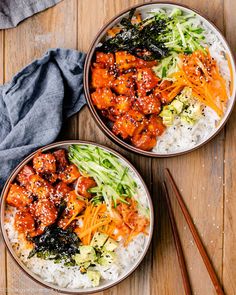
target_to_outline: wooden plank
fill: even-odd
[[[88,6],[86,1],[79,0],[78,4],[78,48],[86,51],[100,27],[117,13],[134,4],[142,3],[142,1],[133,1],[121,0],[117,1],[103,0],[92,0]],[[151,159],[146,158],[132,154],[120,148],[106,137],[100,130],[91,116],[87,107],[79,114],[79,135],[80,139],[89,140],[103,144],[113,148],[117,150],[130,159],[143,175],[149,188],[151,185],[151,177],[150,173],[151,167]],[[107,291],[102,292],[105,294],[150,294],[151,260],[152,255],[151,248],[140,267],[135,272],[135,273],[117,286]],[[86,28],[82,25],[86,22]],[[88,14],[91,16],[88,18]]]
[[[183,156],[170,159],[163,159],[153,160],[153,197],[155,206],[157,209],[157,219],[158,225],[154,235],[153,260],[153,281],[151,294],[184,294],[182,282],[174,247],[173,240],[166,211],[161,194],[161,185],[160,183],[163,179],[163,169],[168,166],[172,172],[183,195],[185,201],[196,224],[197,229],[201,233],[203,241],[211,257],[216,270],[220,278],[222,274],[222,257],[223,197],[223,181],[224,132],[221,132],[215,139],[202,148],[192,153]],[[190,233],[187,228],[182,215],[172,195],[172,202],[183,246],[194,294],[215,294],[206,270],[197,251]],[[216,1],[212,2],[202,1],[186,1],[180,2],[197,9],[209,17],[219,27],[223,30],[223,18],[221,12],[223,8],[223,1]]]
[[[6,80],[9,81],[16,72],[36,58],[40,57],[50,48],[60,47],[69,48],[76,48],[76,35],[77,4],[76,0],[65,0],[52,8],[36,15],[28,19],[22,23],[16,28],[5,31],[5,72]],[[25,275],[16,265],[12,258],[8,254],[7,259],[7,275],[8,293],[9,295],[26,293],[31,294],[40,295],[46,292],[49,294],[55,294],[55,291],[48,291],[40,285],[36,283]],[[76,130],[76,128],[71,128],[71,133],[67,133],[67,137],[73,137]],[[70,121],[70,126],[76,125],[74,121]]]
[[[235,196],[236,186],[235,182],[236,172],[235,162],[236,154],[235,152],[236,148],[235,138],[236,134],[236,128],[235,124],[236,116],[236,110],[234,109],[233,113],[229,121],[226,126],[225,155],[225,173],[224,177],[225,187],[224,218],[224,227],[223,262],[223,281],[226,294],[236,294],[236,271],[235,267],[236,261],[236,251],[235,247],[236,241],[236,218],[235,214],[236,210],[236,201]],[[224,5],[225,30],[227,42],[228,40],[235,57],[236,43],[235,33],[236,23],[235,15],[234,13],[236,9],[236,1],[225,0]]]
[[[171,170],[178,185],[181,190],[185,201],[192,216],[197,228],[208,251],[219,276],[221,276],[222,266],[222,208],[223,200],[222,179],[223,175],[222,171],[223,167],[223,144],[221,134],[211,143],[196,152],[183,156],[171,159],[165,159],[154,161],[153,166],[153,185],[154,189],[153,193],[154,205],[157,209],[157,227],[154,237],[154,251],[153,271],[154,283],[159,277],[159,282],[153,285],[152,294],[169,294],[176,289],[181,295],[182,283],[168,218],[161,194],[161,185],[160,183],[163,179],[163,170],[166,166]],[[172,203],[178,225],[181,238],[194,292],[197,294],[215,294],[205,268],[188,229],[181,212],[174,200],[173,194],[171,194]]]
[[[6,251],[2,236],[0,233],[0,295],[6,294]],[[0,84],[1,86],[4,82],[4,70],[3,72],[4,66],[4,31],[0,31]]]

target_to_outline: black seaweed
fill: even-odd
[[[80,240],[76,234],[69,230],[64,230],[58,227],[54,226],[49,226],[51,227],[47,227],[42,235],[32,238],[34,245],[34,249],[30,252],[29,257],[30,258],[37,254],[37,256],[42,257],[46,259],[52,257],[60,260],[61,259],[66,257],[70,257],[78,252],[78,248]]]
[[[123,18],[120,23],[122,30],[113,37],[106,40],[101,46],[96,49],[104,52],[114,52],[124,50],[136,56],[145,60],[152,60],[159,59],[167,55],[168,51],[164,44],[158,41],[158,37],[165,29],[166,21],[162,19],[157,19],[155,16],[151,18],[145,20],[138,24],[132,24],[131,20],[136,9],[132,9],[129,14],[128,18]]]

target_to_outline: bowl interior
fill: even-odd
[[[86,288],[76,289],[72,289],[62,288],[53,284],[46,282],[30,270],[26,266],[19,258],[16,254],[8,238],[8,236],[4,226],[5,214],[5,210],[6,204],[5,200],[8,192],[9,186],[14,180],[16,176],[24,165],[31,161],[33,157],[37,151],[32,154],[19,164],[17,168],[13,172],[6,183],[3,189],[1,199],[1,228],[6,245],[11,254],[20,267],[32,278],[36,281],[42,284],[47,287],[58,290],[62,292],[69,293],[81,293],[85,294],[86,293],[97,292],[105,289],[117,284],[131,274],[141,262],[145,255],[147,251],[151,241],[153,229],[153,222],[154,216],[152,203],[150,195],[146,186],[140,175],[134,167],[122,156],[116,152],[110,149],[95,143],[79,141],[68,141],[64,142],[52,144],[39,150],[46,151],[53,149],[61,148],[68,149],[69,145],[74,144],[87,144],[97,146],[104,149],[109,152],[118,157],[123,164],[128,167],[134,175],[137,183],[142,187],[145,192],[147,200],[148,206],[150,209],[150,228],[148,238],[146,239],[145,246],[142,253],[140,255],[137,260],[132,266],[132,267],[125,272],[114,281],[105,282],[101,283],[99,287]]]
[[[122,18],[128,16],[130,9],[122,13],[114,18],[101,29],[91,46],[87,56],[85,68],[85,92],[89,107],[95,119],[99,126],[109,137],[120,145],[132,151],[139,153],[143,155],[155,157],[166,157],[179,155],[196,149],[204,144],[214,137],[222,128],[226,122],[233,108],[235,101],[236,91],[235,74],[236,70],[234,58],[229,46],[227,42],[221,33],[214,24],[209,21],[201,15],[196,11],[181,5],[177,4],[172,4],[162,2],[164,3],[151,3],[139,5],[136,6],[137,10],[141,13],[143,17],[147,17],[152,10],[163,8],[166,9],[170,9],[179,8],[185,12],[194,12],[203,24],[216,35],[222,44],[228,56],[232,66],[232,94],[229,98],[227,108],[221,120],[218,125],[213,132],[209,134],[206,138],[193,147],[186,147],[185,149],[179,150],[175,152],[165,153],[157,153],[150,151],[144,151],[137,148],[127,143],[118,137],[114,135],[112,131],[110,130],[108,121],[101,116],[94,106],[90,94],[90,68],[94,55],[96,47],[102,42],[106,35],[107,30],[111,28],[115,25],[119,23]]]

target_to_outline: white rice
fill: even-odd
[[[166,153],[179,151],[180,150],[189,149],[197,145],[198,143],[203,141],[208,138],[209,134],[213,133],[218,123],[219,119],[217,115],[213,110],[208,107],[204,108],[204,114],[198,122],[194,125],[190,125],[181,121],[179,117],[174,120],[173,125],[167,128],[165,132],[162,136],[158,138],[157,144],[153,151],[164,154]]]
[[[81,274],[80,270],[78,266],[66,266],[62,263],[56,263],[52,260],[45,260],[37,257],[27,258],[32,249],[24,242],[23,236],[16,231],[14,225],[14,217],[16,212],[15,208],[7,206],[4,225],[9,239],[15,252],[20,259],[27,267],[30,270],[41,278],[46,282],[56,285],[63,288],[73,289],[88,288],[92,287],[92,283],[86,274]],[[103,285],[121,278],[128,272],[137,261],[140,256],[147,247],[148,237],[143,234],[140,234],[130,242],[126,248],[120,241],[119,245],[115,251],[117,255],[117,260],[112,265],[107,267],[99,265],[93,267],[94,270],[98,270],[101,274],[101,280],[100,284]],[[138,191],[136,198],[139,199],[140,203],[148,209],[149,205],[147,195],[140,181],[134,171],[129,170],[130,174],[137,183],[138,187],[137,191]],[[123,161],[121,161],[126,166],[128,165]]]

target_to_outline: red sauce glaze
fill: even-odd
[[[101,109],[106,109],[110,107],[115,106],[115,101],[116,97],[115,96],[112,92],[110,88],[105,87],[103,88],[97,88],[95,92],[93,92],[91,97],[92,97],[93,102],[97,107],[98,109],[103,110]]]
[[[113,126],[113,132],[117,135],[121,135],[121,137],[125,139],[129,137],[130,136],[131,137],[136,133],[140,131],[144,128],[145,124],[144,123],[144,115],[138,111],[132,110],[131,108],[131,110],[127,112],[127,113],[120,117],[116,120]]]
[[[64,229],[69,225],[69,222],[72,216],[79,214],[81,212],[85,209],[86,205],[85,201],[84,201],[80,199],[75,191],[71,191],[67,196],[66,200],[67,204],[66,210],[63,212],[62,217],[59,221],[58,224],[58,226]]]
[[[93,68],[92,73],[92,79],[91,83],[93,88],[99,88],[111,86],[113,81],[115,80],[115,76],[109,73],[108,69],[98,68]]]
[[[28,184],[29,182],[29,177],[34,174],[35,174],[35,173],[34,169],[30,166],[28,165],[24,165],[22,169],[18,174],[17,176],[17,180],[20,184],[24,186]]]
[[[39,198],[47,198],[54,192],[53,187],[51,184],[42,177],[36,174],[32,175],[31,175],[29,179],[29,183],[26,188],[33,195],[38,197]]]
[[[97,186],[97,185],[93,178],[89,177],[85,177],[81,176],[78,180],[77,186],[77,190],[78,194],[84,197],[89,198],[93,195],[88,191],[89,189]]]
[[[78,169],[74,164],[70,164],[63,170],[65,171],[60,172],[58,178],[62,181],[67,184],[69,184],[73,182],[81,175]]]
[[[38,153],[34,156],[33,161],[33,167],[36,172],[41,173],[52,173],[56,172],[56,159],[53,154],[48,153],[44,154],[40,153]]]
[[[69,226],[73,226],[73,220],[70,220],[86,208],[86,201],[80,198],[89,198],[93,195],[87,190],[97,185],[93,178],[81,176],[80,170],[73,164],[69,164],[67,153],[63,148],[52,153],[38,153],[34,156],[32,161],[25,165],[16,177],[16,182],[10,185],[9,191],[6,200],[7,204],[16,208],[17,211],[15,216],[14,225],[17,231],[24,234],[26,239],[29,237],[34,237],[42,234],[46,227],[54,224],[63,228],[67,228]],[[77,191],[75,191],[75,186],[78,180],[78,183],[76,187]]]
[[[102,52],[96,52],[96,59],[97,65],[98,65],[102,68],[108,68],[114,66],[115,60],[114,55],[112,53],[108,53],[106,54]]]
[[[54,223],[57,217],[57,210],[53,202],[49,199],[41,199],[36,203],[35,210],[35,216],[38,222],[39,220],[40,224],[40,227],[43,228],[50,225]]]
[[[18,211],[15,216],[15,228],[21,233],[30,233],[35,231],[35,222],[33,217],[29,212],[25,211]]]
[[[64,170],[68,164],[68,162],[66,152],[64,149],[60,149],[53,152],[54,158],[55,156],[56,162],[57,170]]]
[[[11,184],[6,200],[9,205],[19,208],[24,207],[32,202],[32,198],[30,194],[25,188],[18,185],[14,183],[15,184]]]
[[[139,148],[145,150],[150,150],[156,145],[157,137],[161,135],[165,128],[159,116],[158,122],[152,119],[152,116],[156,116],[160,113],[162,104],[167,104],[168,92],[162,91],[162,83],[151,68],[158,63],[155,61],[146,61],[125,51],[119,51],[114,53],[110,53],[96,52],[96,59],[91,68],[91,86],[92,92],[91,96],[93,104],[101,111],[101,115],[109,119],[113,124],[112,131],[118,136]],[[167,81],[166,83],[172,83]]]

